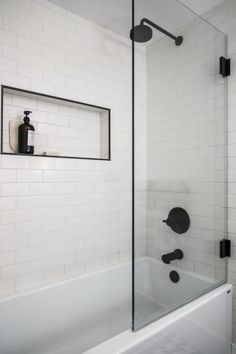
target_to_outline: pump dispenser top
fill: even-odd
[[[29,115],[33,112],[31,111],[24,111],[25,116],[23,120],[24,120],[24,123],[28,124],[30,122],[30,118]]]

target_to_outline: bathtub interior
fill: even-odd
[[[137,354],[156,353],[156,348],[158,348],[158,354],[173,354],[177,353],[186,354],[231,354],[231,337],[232,331],[230,327],[230,322],[232,318],[232,286],[226,284],[212,292],[213,294],[205,295],[205,301],[197,300],[186,306],[191,310],[181,318],[175,321],[171,322],[162,330],[150,336],[127,350],[122,351],[123,354]],[[178,317],[178,310],[175,315]],[[198,306],[195,308],[195,303]],[[183,311],[180,308],[180,313]]]
[[[13,297],[9,299],[0,301],[0,353],[8,354],[79,354],[131,327],[131,263],[118,267],[111,268],[106,271],[101,271],[50,287]]]
[[[101,271],[63,283],[29,293],[16,296],[9,299],[0,301],[0,353],[21,354],[80,354],[130,328],[132,323],[131,302],[132,297],[131,280],[131,262],[121,266],[113,267],[108,270]],[[143,284],[139,283],[140,287],[136,289],[135,298],[138,302],[140,324],[145,323],[150,317],[166,313],[171,304],[174,308],[177,293],[182,300],[188,288],[201,286],[203,290],[209,287],[209,283],[213,284],[213,280],[199,277],[194,273],[180,271],[180,277],[182,283],[175,284],[170,282],[168,275],[168,270],[174,267],[167,269],[159,262],[149,257],[143,257],[136,262]]]
[[[231,354],[230,347],[230,341],[225,338],[219,338],[216,334],[209,331],[207,327],[203,328],[199,326],[199,324],[184,318],[185,326],[180,328],[177,326],[170,325],[167,329],[157,334],[151,336],[142,342],[123,352],[123,354],[156,354],[156,348],[158,348],[158,354],[225,354]]]
[[[203,354],[231,354],[232,328],[232,310],[233,290],[231,285],[224,284],[172,312],[138,331],[134,332],[128,330],[86,352],[86,354],[102,354],[106,353],[119,354]]]
[[[218,285],[218,281],[212,278],[199,275],[193,272],[186,271],[177,267],[163,265],[161,262],[150,257],[144,257],[136,262],[136,278],[138,277],[134,299],[135,299],[136,317],[136,328],[140,327],[150,322],[157,317],[161,317],[177,307],[191,300],[192,294],[203,295],[209,288],[213,288]],[[170,280],[169,273],[174,270],[178,272],[180,279],[178,283],[174,283]]]

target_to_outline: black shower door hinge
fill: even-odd
[[[231,241],[227,239],[224,239],[220,241],[220,258],[231,257]]]
[[[231,59],[226,59],[225,57],[221,56],[220,59],[220,74],[224,77],[230,76],[231,63]]]

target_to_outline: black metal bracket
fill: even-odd
[[[227,239],[224,239],[220,241],[220,258],[231,257],[231,241]]]
[[[221,56],[220,59],[220,74],[224,77],[230,76],[231,72],[230,73],[231,65],[231,59],[226,59],[225,57]]]

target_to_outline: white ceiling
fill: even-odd
[[[128,38],[131,25],[131,0],[49,0],[53,3],[108,29],[112,31]],[[181,4],[180,2],[187,6],[200,15],[213,7],[224,1],[225,0],[182,0],[178,1],[174,0],[135,0],[135,23],[138,23],[141,18],[147,17],[169,31],[173,31],[193,18],[194,14]]]

